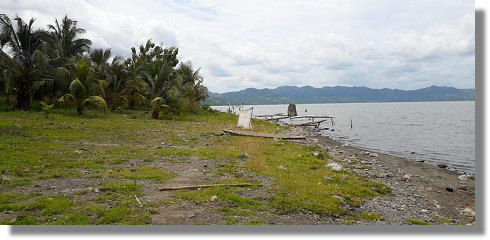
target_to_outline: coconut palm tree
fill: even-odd
[[[207,88],[203,84],[203,78],[200,74],[200,68],[194,71],[191,61],[184,63],[180,64],[177,70],[178,77],[181,78],[183,91],[185,93],[186,97],[198,103],[204,100],[208,97],[208,92]]]
[[[166,63],[163,63],[159,65],[149,65],[142,73],[142,78],[146,85],[147,91],[147,95],[151,100],[151,104],[153,111],[152,118],[158,119],[160,110],[160,106],[166,103],[170,96],[168,93],[170,89],[174,88],[177,84],[175,76],[175,71],[172,66]]]
[[[90,63],[88,59],[83,58],[76,63],[74,76],[70,78],[74,78],[71,82],[69,86],[69,92],[61,97],[58,101],[63,104],[69,103],[71,101],[75,102],[77,107],[77,114],[82,115],[84,111],[86,105],[92,105],[98,108],[107,109],[107,105],[103,97],[104,95],[104,89],[107,85],[106,81],[94,79],[94,72]]]
[[[125,95],[125,91],[129,80],[129,75],[127,70],[124,64],[121,60],[121,58],[114,58],[109,68],[108,73],[108,86],[106,94],[110,97],[111,101],[111,111],[115,111],[119,107],[123,105],[128,104],[128,100]]]
[[[89,39],[81,38],[80,37],[81,34],[85,33],[85,29],[77,27],[77,21],[72,20],[66,16],[61,20],[61,24],[56,18],[54,25],[48,25],[49,30],[51,31],[51,35],[57,48],[59,56],[64,58],[77,57],[81,57],[86,52],[88,52],[92,43]]]
[[[15,26],[7,15],[0,13],[0,65],[2,65],[2,78],[4,82],[9,83],[9,89],[15,92],[17,101],[15,105],[15,109],[30,110],[30,99],[32,91],[35,86],[43,85],[45,82],[50,81],[46,73],[49,59],[46,53],[48,47],[46,43],[48,35],[47,31],[33,29],[34,19],[30,19],[28,23],[24,22],[20,17],[14,17]]]

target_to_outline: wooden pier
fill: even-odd
[[[287,124],[293,126],[314,126],[315,128],[319,128],[320,124],[328,120],[330,120],[332,126],[334,126],[334,117],[329,116],[315,115],[311,115],[289,116],[285,115],[287,114],[279,113],[275,113],[277,114],[273,114],[255,115],[254,117],[268,121],[272,121],[277,122],[281,120],[289,119],[289,123],[285,121],[282,121],[282,123]],[[300,120],[303,119],[307,119],[310,121],[306,122],[295,122],[295,120]]]

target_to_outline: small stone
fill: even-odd
[[[98,190],[100,189],[96,188],[95,187],[94,192],[98,193],[100,191]]]
[[[410,174],[405,174],[403,177],[404,180],[408,180],[411,179],[412,175]]]
[[[417,160],[417,162],[424,163],[426,161],[424,160]]]
[[[325,166],[328,167],[332,169],[334,171],[340,171],[342,170],[342,166],[336,163],[330,163]]]
[[[416,153],[412,151],[411,154],[415,154]]]
[[[313,154],[316,158],[317,157],[319,156],[319,152],[313,152]]]
[[[393,178],[393,175],[389,173],[388,173],[384,176],[388,178]]]
[[[454,192],[454,189],[451,187],[447,187],[445,188],[447,192]]]
[[[426,209],[422,209],[421,212],[426,213],[430,211]]]
[[[318,182],[317,184],[318,186],[322,186],[324,184],[322,182]]]
[[[214,195],[215,196],[212,196],[210,200],[213,202],[217,200],[218,198],[218,197]]]
[[[370,155],[370,152],[366,151],[363,153],[366,155]]]
[[[459,176],[458,175],[458,179],[462,181],[467,181],[469,177],[469,176],[464,174]]]
[[[370,156],[373,157],[378,157],[380,156],[376,153],[371,153]]]
[[[447,165],[445,164],[439,163],[441,164],[437,164],[437,167],[442,168],[447,168]]]

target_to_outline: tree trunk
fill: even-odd
[[[118,105],[119,104],[113,103],[111,107],[111,112],[113,112],[117,109]]]
[[[29,110],[30,108],[30,98],[29,93],[26,89],[21,87],[21,88],[18,89],[16,96],[17,102],[15,106],[15,110]]]
[[[79,116],[83,114],[83,107],[82,106],[78,106],[77,109],[77,113]]]
[[[155,119],[159,119],[159,115],[160,111],[158,108],[154,108],[152,114],[152,118]]]
[[[130,110],[134,110],[135,103],[134,99],[134,95],[135,91],[133,91],[132,90],[130,99],[128,105],[128,106]]]

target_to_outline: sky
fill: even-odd
[[[174,46],[179,48],[179,60],[192,62],[195,68],[200,68],[205,84],[210,91],[219,93],[251,88],[273,88],[281,86],[362,86],[377,88],[417,89],[434,85],[461,88],[475,88],[475,13],[474,0],[311,0],[306,1],[282,0],[220,0],[212,1],[190,0],[142,0],[136,1],[114,0],[99,1],[91,0],[1,0],[0,10],[12,17],[16,14],[23,18],[36,18],[35,27],[43,28],[66,15],[79,22],[79,26],[88,30],[83,36],[92,40],[94,47],[112,49],[113,54],[129,57],[131,46],[138,46],[150,39],[167,47]]]

